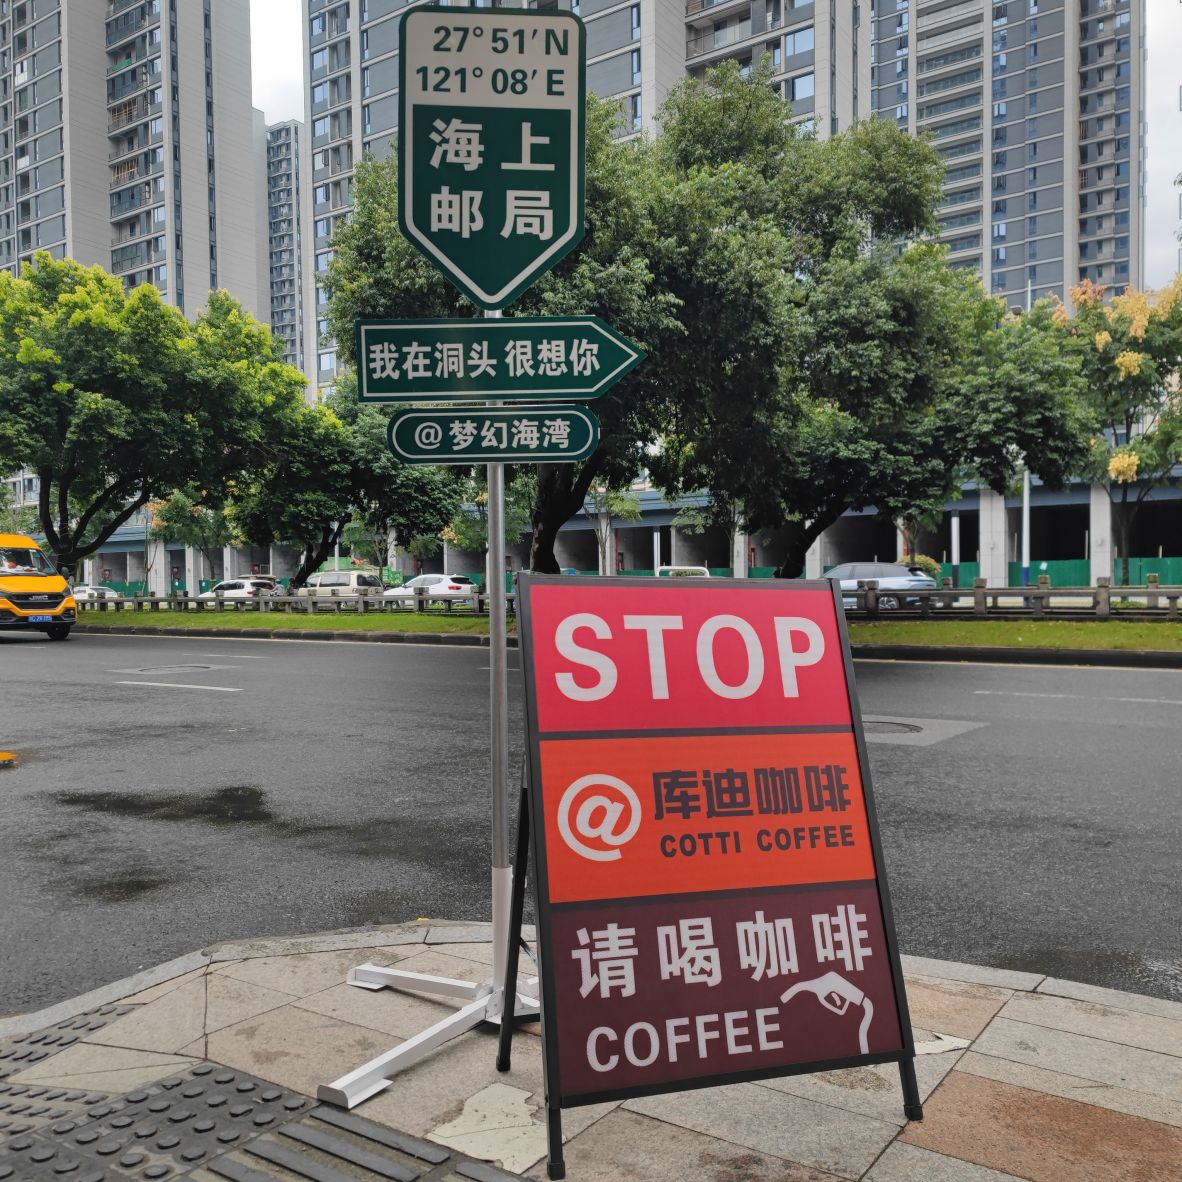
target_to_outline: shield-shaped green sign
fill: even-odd
[[[413,8],[401,17],[399,120],[399,215],[402,231],[464,294],[485,309],[503,308],[568,253],[583,237],[585,130],[585,43],[583,23],[570,13],[504,10]]]

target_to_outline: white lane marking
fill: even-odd
[[[1175,705],[1182,706],[1182,700],[1138,697],[1095,696],[1072,694],[1023,691],[1002,691],[974,690],[974,695],[999,696],[1008,696],[1102,702]]]
[[[163,683],[143,681],[117,681],[116,685],[139,686],[165,688],[177,688],[214,691],[221,692],[243,692],[241,688],[198,685],[179,683]]]

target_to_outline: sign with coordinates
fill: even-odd
[[[804,581],[764,588],[733,580],[608,580],[522,575],[519,604],[531,761],[530,800],[539,918],[548,1104],[561,1106],[816,1070],[909,1059],[914,1053],[883,870],[842,613],[830,583]]]
[[[402,15],[400,28],[399,155],[399,219],[403,233],[469,298],[485,309],[504,308],[582,239],[585,165],[585,36],[582,22],[571,13],[415,7]]]
[[[573,316],[467,320],[358,321],[356,351],[359,367],[359,399],[376,402],[464,400],[493,398],[536,401],[541,398],[595,398],[607,391],[644,359],[645,353],[595,316]]]
[[[394,455],[408,463],[451,465],[503,462],[530,463],[573,462],[590,457],[599,444],[599,422],[585,407],[563,406],[522,407],[512,410],[409,410],[393,415],[388,426],[389,446]]]

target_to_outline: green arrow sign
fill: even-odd
[[[585,174],[585,34],[582,22],[571,13],[415,7],[401,16],[399,68],[399,220],[404,235],[468,297],[485,309],[504,308],[583,238]]]
[[[575,462],[589,457],[599,444],[599,422],[587,408],[565,405],[520,407],[512,410],[473,409],[433,411],[408,409],[392,416],[388,429],[389,449],[406,463],[449,465],[509,462]]]
[[[461,400],[492,398],[537,400],[545,398],[595,399],[642,361],[646,354],[595,316],[463,320],[357,321],[356,355],[359,363],[359,399],[379,402]]]

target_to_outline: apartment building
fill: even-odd
[[[873,62],[874,110],[916,133],[929,135],[947,164],[945,199],[940,210],[941,239],[950,247],[952,263],[980,272],[988,288],[1018,306],[1051,294],[1062,296],[1085,278],[1108,286],[1143,285],[1145,177],[1145,0],[875,0]]]
[[[273,337],[281,345],[284,362],[304,370],[307,364],[304,288],[302,267],[301,170],[306,149],[306,130],[303,122],[292,120],[273,125],[267,129],[266,155],[268,208],[267,212],[270,307],[270,317]]]
[[[270,319],[265,267],[260,269],[259,231],[262,214],[262,170],[255,122],[241,115],[251,110],[249,8],[236,0],[117,0],[69,4],[58,0],[0,0],[0,266],[13,270],[39,250],[107,267],[130,287],[150,281],[189,316],[197,312],[213,287],[229,288],[255,315]]]

